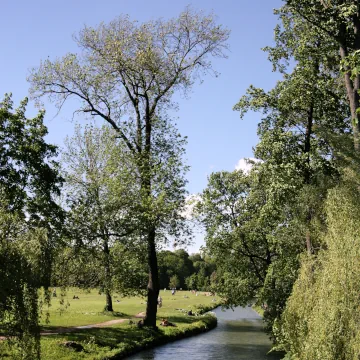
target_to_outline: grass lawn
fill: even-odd
[[[50,323],[45,323],[45,317],[42,321],[43,329],[48,330],[55,330],[61,327],[88,325],[118,319],[129,319],[123,323],[101,328],[96,328],[81,330],[65,334],[42,336],[41,340],[42,352],[42,359],[48,360],[53,359],[64,359],[68,360],[83,359],[105,359],[129,353],[136,349],[148,347],[152,344],[159,344],[198,332],[214,326],[214,320],[209,316],[190,316],[176,309],[195,310],[202,307],[214,307],[213,297],[207,296],[200,292],[196,296],[187,291],[177,291],[173,297],[170,291],[161,291],[160,295],[163,301],[163,306],[158,311],[158,326],[163,317],[176,324],[176,327],[159,327],[159,331],[144,329],[138,329],[136,325],[130,325],[128,320],[132,319],[135,323],[141,319],[133,317],[140,312],[145,312],[146,304],[144,298],[136,297],[129,298],[113,297],[114,313],[106,313],[102,311],[105,305],[105,295],[99,295],[97,290],[86,292],[71,288],[63,299],[71,305],[65,308],[60,305],[60,296],[52,299],[52,305],[48,310],[50,317]],[[84,347],[84,351],[79,352],[60,346],[66,341],[76,341]],[[7,346],[6,342],[0,342],[0,358],[12,357],[11,353]],[[72,299],[75,294],[79,299]]]
[[[113,303],[114,313],[104,313],[103,309],[105,305],[105,295],[99,295],[97,290],[93,290],[89,292],[75,289],[70,289],[62,300],[70,305],[66,307],[60,304],[61,297],[52,298],[51,306],[44,311],[50,314],[48,325],[45,320],[45,313],[43,314],[42,325],[47,328],[60,327],[66,327],[86,325],[98,323],[121,318],[131,319],[137,314],[146,310],[146,299],[140,297],[122,298],[115,294],[113,298]],[[163,302],[162,308],[158,309],[158,318],[169,317],[169,319],[177,316],[180,312],[176,310],[177,308],[190,309],[200,305],[212,305],[213,297],[204,295],[205,293],[199,292],[197,296],[188,291],[177,291],[173,297],[170,290],[160,292]],[[78,300],[73,298],[74,295],[79,296]]]

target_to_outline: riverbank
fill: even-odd
[[[158,321],[158,330],[154,330],[149,328],[138,328],[136,324],[119,324],[115,326],[102,328],[79,329],[69,333],[41,337],[41,359],[46,360],[60,359],[63,360],[76,360],[80,359],[89,360],[113,360],[122,359],[138,352],[171,342],[203,333],[209,331],[217,326],[217,317],[211,314],[206,314],[195,317],[181,314],[176,317],[172,317],[170,321],[177,325],[175,326],[162,327]],[[15,355],[7,349],[6,340],[0,344],[0,351],[1,357],[6,357],[11,358]]]
[[[147,359],[158,360],[171,359],[176,357],[176,360],[217,360],[221,359],[232,360],[279,360],[283,358],[284,354],[269,353],[272,343],[263,330],[263,322],[260,316],[249,306],[223,310],[219,308],[214,310],[217,316],[218,323],[216,328],[199,336],[190,337],[184,340],[174,342],[148,350],[139,353],[130,357],[129,360],[143,360]]]
[[[98,295],[93,293],[79,295],[80,300],[73,300],[70,307],[63,315],[57,314],[51,318],[51,323],[43,327],[43,331],[48,331],[47,336],[41,336],[41,360],[73,360],[82,359],[86,360],[121,359],[137,352],[170,342],[202,333],[214,328],[217,324],[216,316],[200,315],[220,305],[211,298],[202,294],[197,296],[184,291],[172,296],[170,292],[161,293],[163,300],[163,305],[158,312],[158,331],[144,328],[138,328],[137,324],[143,313],[144,307],[144,300],[140,298],[120,299],[119,303],[115,302],[118,310],[126,308],[127,312],[120,315],[120,311],[107,315],[100,313],[95,313],[99,303]],[[7,346],[7,342],[0,342],[0,357],[14,358],[14,355]],[[98,324],[83,326],[91,323],[90,319],[106,319],[110,320],[100,326],[93,326]],[[177,326],[164,327],[159,324],[164,318]],[[188,316],[190,310],[198,316]],[[135,315],[129,315],[130,311]],[[69,327],[70,323],[73,328]]]
[[[181,328],[177,327],[173,327],[159,330],[158,331],[148,330],[148,336],[144,338],[139,343],[127,342],[123,343],[122,349],[112,356],[107,358],[110,360],[118,360],[137,353],[144,350],[149,349],[175,341],[194,336],[209,331],[217,326],[217,319],[215,315],[208,314],[202,316],[195,322],[190,325]]]

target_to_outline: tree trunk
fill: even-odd
[[[110,253],[108,244],[108,240],[107,236],[104,230],[104,236],[105,234],[103,249],[104,257],[105,282],[106,306],[105,304],[104,312],[105,311],[113,312],[113,307],[111,293],[111,279],[110,258],[109,260]]]
[[[311,158],[310,160],[311,143],[311,139],[313,123],[314,107],[313,100],[312,100],[308,110],[307,113],[307,123],[305,135],[304,148],[304,152],[306,155],[306,163],[304,175],[304,180],[305,184],[310,184],[311,180],[311,170],[310,166]]]
[[[155,228],[150,228],[148,235],[148,254],[149,276],[149,280],[147,288],[147,300],[146,315],[144,321],[144,326],[150,326],[156,329],[157,300],[159,295],[159,289],[158,268],[157,257],[155,243]]]
[[[113,312],[112,296],[111,295],[110,291],[107,289],[105,289],[106,299],[106,305],[104,309],[104,311],[108,311]]]
[[[306,154],[306,164],[304,176],[304,183],[309,186],[311,182],[311,170],[310,166],[311,158],[310,160],[311,143],[311,139],[313,123],[314,111],[314,102],[312,98],[309,108],[307,112],[307,123],[305,135],[304,153]],[[305,237],[306,243],[306,248],[309,255],[313,254],[313,248],[311,238],[310,227],[311,217],[312,219],[310,207],[307,212],[306,223],[306,233]]]
[[[144,320],[144,325],[152,327],[156,329],[157,301],[159,293],[159,287],[158,266],[156,248],[156,227],[154,223],[155,219],[151,219],[147,226],[147,236],[148,258],[149,279],[147,289],[147,301],[146,314]],[[145,129],[145,146],[143,154],[144,163],[142,165],[143,173],[142,186],[148,199],[152,197],[151,188],[151,152],[152,120],[149,111],[149,104],[147,100],[146,104]]]

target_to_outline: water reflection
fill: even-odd
[[[172,343],[142,352],[138,354],[128,358],[128,360],[160,360],[171,359],[172,356],[179,360],[221,360],[225,359],[230,360],[241,359],[252,360],[280,360],[281,356],[274,354],[267,354],[271,347],[271,343],[266,335],[263,331],[263,324],[259,315],[250,308],[243,308],[239,307],[234,310],[236,311],[228,310],[224,312],[219,309],[216,310],[218,321],[218,325],[216,329],[204,334]]]

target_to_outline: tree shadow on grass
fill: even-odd
[[[72,332],[76,331],[76,328],[80,326],[90,326],[98,324],[106,323],[108,321],[120,319],[130,319],[134,316],[124,313],[118,312],[104,312],[102,313],[98,313],[102,315],[106,315],[110,316],[108,320],[104,320],[96,323],[92,322],[89,321],[89,324],[82,325],[68,326],[45,325],[41,325],[41,332],[60,332],[58,333]],[[1,333],[1,328],[0,331]]]
[[[128,343],[139,341],[145,337],[154,334],[153,330],[143,329],[137,329],[135,326],[130,328],[128,327],[118,327],[96,328],[87,329],[75,331],[70,333],[58,334],[53,337],[65,339],[68,341],[83,342],[93,342],[100,346],[106,346],[112,348],[116,347],[118,343],[126,341]]]
[[[134,316],[126,313],[121,312],[117,312],[113,311],[114,312],[103,311],[105,312],[100,312],[99,315],[103,315],[111,317],[124,318],[129,319]]]

